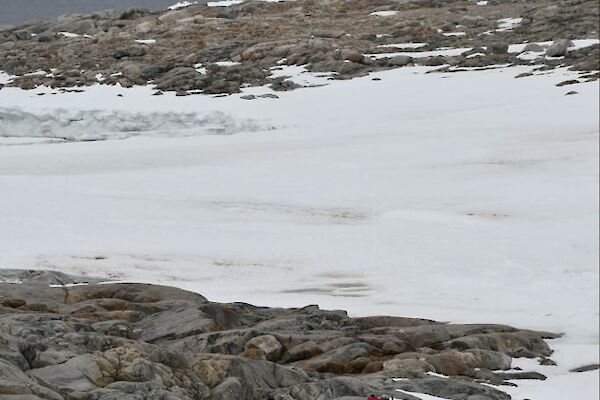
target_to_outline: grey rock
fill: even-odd
[[[373,346],[363,342],[359,342],[346,345],[297,364],[304,369],[321,372],[344,373],[348,373],[357,372],[351,362],[355,360],[363,357],[367,359],[374,350]]]
[[[318,38],[331,38],[336,39],[341,37],[345,35],[346,33],[342,31],[314,31],[312,34],[313,37]]]
[[[251,349],[258,349],[263,352],[267,360],[271,361],[275,361],[279,360],[281,356],[283,351],[283,347],[279,341],[272,335],[263,335],[261,336],[257,336],[246,342],[245,347],[246,350]]]
[[[66,32],[81,35],[91,35],[97,32],[97,29],[94,20],[90,19],[83,19],[79,20],[66,20],[63,22],[59,22],[51,27],[47,32],[53,32],[51,33],[62,32]]]
[[[570,40],[564,39],[559,39],[554,41],[546,51],[546,56],[551,57],[559,57],[564,56],[568,53],[568,48],[573,44]]]
[[[237,378],[227,378],[220,384],[212,390],[212,399],[217,400],[227,400],[242,399],[242,385]]]
[[[16,367],[5,361],[0,358],[0,394],[9,394],[13,395],[24,394],[31,394],[32,392],[28,385],[34,384],[26,374]]]
[[[505,43],[491,43],[486,46],[486,52],[489,54],[506,54],[508,51],[509,46]]]
[[[362,63],[364,58],[364,55],[359,51],[355,49],[345,49],[340,51],[339,55],[339,59],[352,62],[355,63]]]
[[[529,43],[523,48],[523,52],[542,52],[546,50],[547,49],[543,46],[536,43]]]
[[[493,400],[510,400],[511,396],[495,388],[488,386],[478,384],[464,380],[440,378],[423,378],[421,379],[414,379],[407,381],[400,381],[398,386],[402,389],[410,392],[425,393],[440,397],[452,399],[467,398],[471,396],[483,396]]]
[[[547,378],[546,376],[538,372],[499,372],[494,375],[503,380],[546,380]]]
[[[283,362],[291,362],[308,359],[323,353],[323,351],[313,340],[309,340],[305,342],[297,345],[287,350],[283,358]]]
[[[58,392],[71,391],[89,391],[97,388],[99,383],[102,382],[103,375],[93,356],[89,355],[83,355],[72,359],[63,364],[53,365],[32,370],[30,374],[36,381],[40,382],[45,386]]]
[[[17,40],[30,40],[32,37],[32,33],[28,31],[24,30],[18,30],[13,32],[13,37]]]
[[[173,351],[168,349],[160,348],[156,348],[150,353],[149,358],[151,361],[165,365],[173,369],[185,369],[190,367],[189,360],[180,352]]]
[[[507,370],[511,368],[512,362],[512,358],[507,355],[506,354],[494,351],[477,349],[470,349],[465,352],[472,354],[474,357],[470,364],[474,368],[482,368],[492,370]]]
[[[69,359],[74,358],[77,354],[71,351],[65,350],[60,350],[51,349],[40,352],[36,357],[34,361],[33,359],[32,366],[38,368],[47,366],[52,365],[62,364],[69,360]]]
[[[570,372],[576,372],[576,373],[592,371],[600,369],[600,364],[589,364],[587,365],[586,365],[571,369]]]
[[[181,309],[165,312],[158,313],[145,318],[143,322],[139,325],[141,339],[148,342],[154,342],[175,339],[209,331],[214,328],[214,321],[207,317],[204,313],[199,310],[190,308],[181,308]]]
[[[146,54],[146,50],[144,47],[140,46],[131,46],[131,47],[115,50],[112,55],[114,59],[121,59],[127,57],[141,57],[145,55]]]
[[[432,57],[428,57],[423,61],[423,65],[430,66],[438,66],[446,64],[447,62],[445,58],[441,56],[430,56]],[[421,61],[421,59],[418,60]]]
[[[277,99],[280,97],[275,94],[271,93],[267,93],[265,94],[259,95],[256,97],[263,98],[273,99]]]
[[[156,24],[152,21],[145,21],[135,26],[135,30],[137,33],[141,33],[143,34],[151,32],[153,28],[154,28]]]
[[[387,64],[393,66],[405,66],[410,64],[413,62],[413,58],[409,56],[401,55],[399,55],[392,58],[387,61]]]
[[[394,358],[383,363],[384,370],[398,370],[409,371],[413,373],[425,373],[430,371],[435,372],[435,368],[424,359],[412,358]]]

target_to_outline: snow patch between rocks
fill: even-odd
[[[277,78],[284,77],[288,80],[293,82],[303,87],[320,86],[328,84],[331,77],[335,75],[335,73],[314,73],[307,70],[305,66],[285,65],[271,68],[271,78]]]
[[[409,42],[407,43],[402,43],[390,44],[380,45],[377,47],[382,48],[391,48],[410,49],[414,49],[423,47],[427,46],[427,43],[417,42]]]
[[[511,30],[521,24],[523,18],[502,18],[497,21],[498,23],[498,29],[495,30],[499,32]]]
[[[196,2],[182,1],[184,2],[179,2],[172,5],[167,8],[170,10],[176,10],[182,8],[188,7],[194,4],[197,4],[197,2]]]
[[[445,56],[449,57],[454,56],[458,56],[467,51],[472,49],[470,48],[439,48],[439,49],[428,51],[399,52],[384,53],[366,54],[366,56],[376,59],[399,56],[409,56],[413,58],[420,58],[438,56]]]
[[[139,39],[134,41],[139,44],[144,44],[149,45],[154,44],[158,41],[155,39]]]
[[[373,16],[386,17],[393,16],[398,14],[398,11],[375,11],[377,12],[373,12],[370,14],[369,15]]]
[[[441,35],[448,37],[452,37],[465,36],[466,34],[466,32],[459,31],[461,32],[445,32]]]
[[[207,6],[212,7],[227,7],[239,4],[243,2],[245,0],[222,0],[220,1],[209,2],[208,1]],[[270,2],[277,2],[292,1],[296,1],[294,0],[261,0],[259,1]]]
[[[0,71],[0,85],[2,85],[10,83],[15,77],[16,76],[10,75],[2,71]]]

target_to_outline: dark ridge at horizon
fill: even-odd
[[[29,21],[51,19],[70,13],[91,13],[111,9],[116,9],[125,10],[131,8],[145,8],[151,10],[155,10],[164,9],[180,0],[0,0],[0,25],[17,25],[25,23]]]

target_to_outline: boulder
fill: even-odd
[[[558,39],[553,42],[546,50],[546,56],[551,57],[559,57],[567,55],[568,49],[574,44],[570,40],[566,39]]]
[[[134,28],[137,33],[144,34],[148,33],[152,31],[156,25],[153,21],[145,21],[135,26],[135,28]]]
[[[299,362],[297,365],[304,369],[321,372],[342,373],[350,373],[355,372],[356,365],[351,365],[351,362],[359,358],[364,358],[366,361],[363,366],[364,367],[371,361],[369,358],[375,347],[363,342],[356,342],[344,346],[304,361]]]
[[[410,64],[413,62],[413,58],[409,56],[403,55],[399,55],[389,59],[387,62],[388,65],[395,66],[405,66]]]
[[[494,42],[496,43],[491,43],[486,46],[486,53],[491,54],[505,54],[508,52],[508,48],[509,48],[508,44],[504,43]]]
[[[156,88],[163,91],[172,90],[192,90],[201,88],[201,83],[202,75],[192,67],[177,67],[171,69],[156,79],[155,82]],[[195,314],[196,316],[205,315],[198,310],[195,312],[188,310],[186,311],[182,310],[182,312],[187,313],[189,317],[193,320],[195,317],[189,314]],[[198,328],[188,326],[188,328],[199,332]],[[149,71],[145,70],[146,73],[154,73],[155,71]],[[180,329],[186,329],[183,325]],[[205,330],[210,329],[206,325]],[[205,323],[210,324],[208,320]]]
[[[297,345],[287,350],[284,355],[282,359],[283,362],[292,362],[296,361],[309,359],[313,357],[323,353],[323,350],[313,341],[310,340],[303,343]]]
[[[529,43],[523,48],[523,52],[542,52],[546,50],[547,49],[543,46],[539,44],[535,43]]]
[[[494,351],[478,349],[470,349],[465,352],[472,354],[473,356],[470,362],[470,366],[474,368],[486,369],[493,370],[507,370],[511,368],[512,362],[512,358],[506,354]]]
[[[317,38],[328,38],[337,39],[347,34],[343,31],[313,31],[312,33],[312,37]]]
[[[116,59],[121,59],[127,57],[141,57],[145,55],[146,53],[146,49],[142,46],[133,46],[125,48],[119,49],[118,49],[113,52],[112,57]]]
[[[96,357],[91,355],[86,354],[71,359],[63,364],[53,365],[32,370],[30,374],[34,379],[50,389],[60,392],[69,392],[71,391],[84,392],[93,390],[105,383],[104,377],[96,361]]]
[[[413,358],[394,358],[383,363],[383,370],[400,370],[412,373],[418,373],[435,372],[435,368],[433,366],[423,359]]]
[[[80,35],[92,35],[98,32],[94,19],[77,19],[75,20],[59,22],[46,31],[49,33],[66,32]]]
[[[344,49],[339,52],[339,59],[352,62],[355,63],[362,63],[364,58],[364,57],[363,53],[355,49]]]
[[[435,372],[449,376],[455,376],[459,375],[466,376],[474,376],[474,371],[471,366],[473,363],[473,355],[469,353],[462,353],[454,351],[449,351],[425,356],[425,361],[435,368]]]
[[[281,356],[283,351],[283,347],[279,341],[272,335],[263,335],[261,336],[257,336],[251,339],[247,342],[245,346],[245,350],[254,349],[259,349],[264,355],[267,360],[272,361],[277,361]]]

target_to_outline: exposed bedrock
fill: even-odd
[[[546,359],[553,353],[544,339],[556,338],[556,334],[488,324],[451,324],[416,318],[381,316],[352,318],[344,311],[323,310],[314,305],[293,309],[259,307],[243,303],[222,304],[210,302],[201,295],[170,287],[144,284],[95,283],[83,278],[45,271],[18,271],[2,270],[0,277],[0,399],[52,400],[67,399],[90,400],[133,399],[322,400],[362,397],[374,392],[406,399],[415,398],[398,390],[429,394],[456,400],[501,400],[511,398],[500,389],[507,379],[544,379],[543,375],[523,372],[501,372],[510,369],[513,356]],[[84,281],[89,284],[72,285]]]

